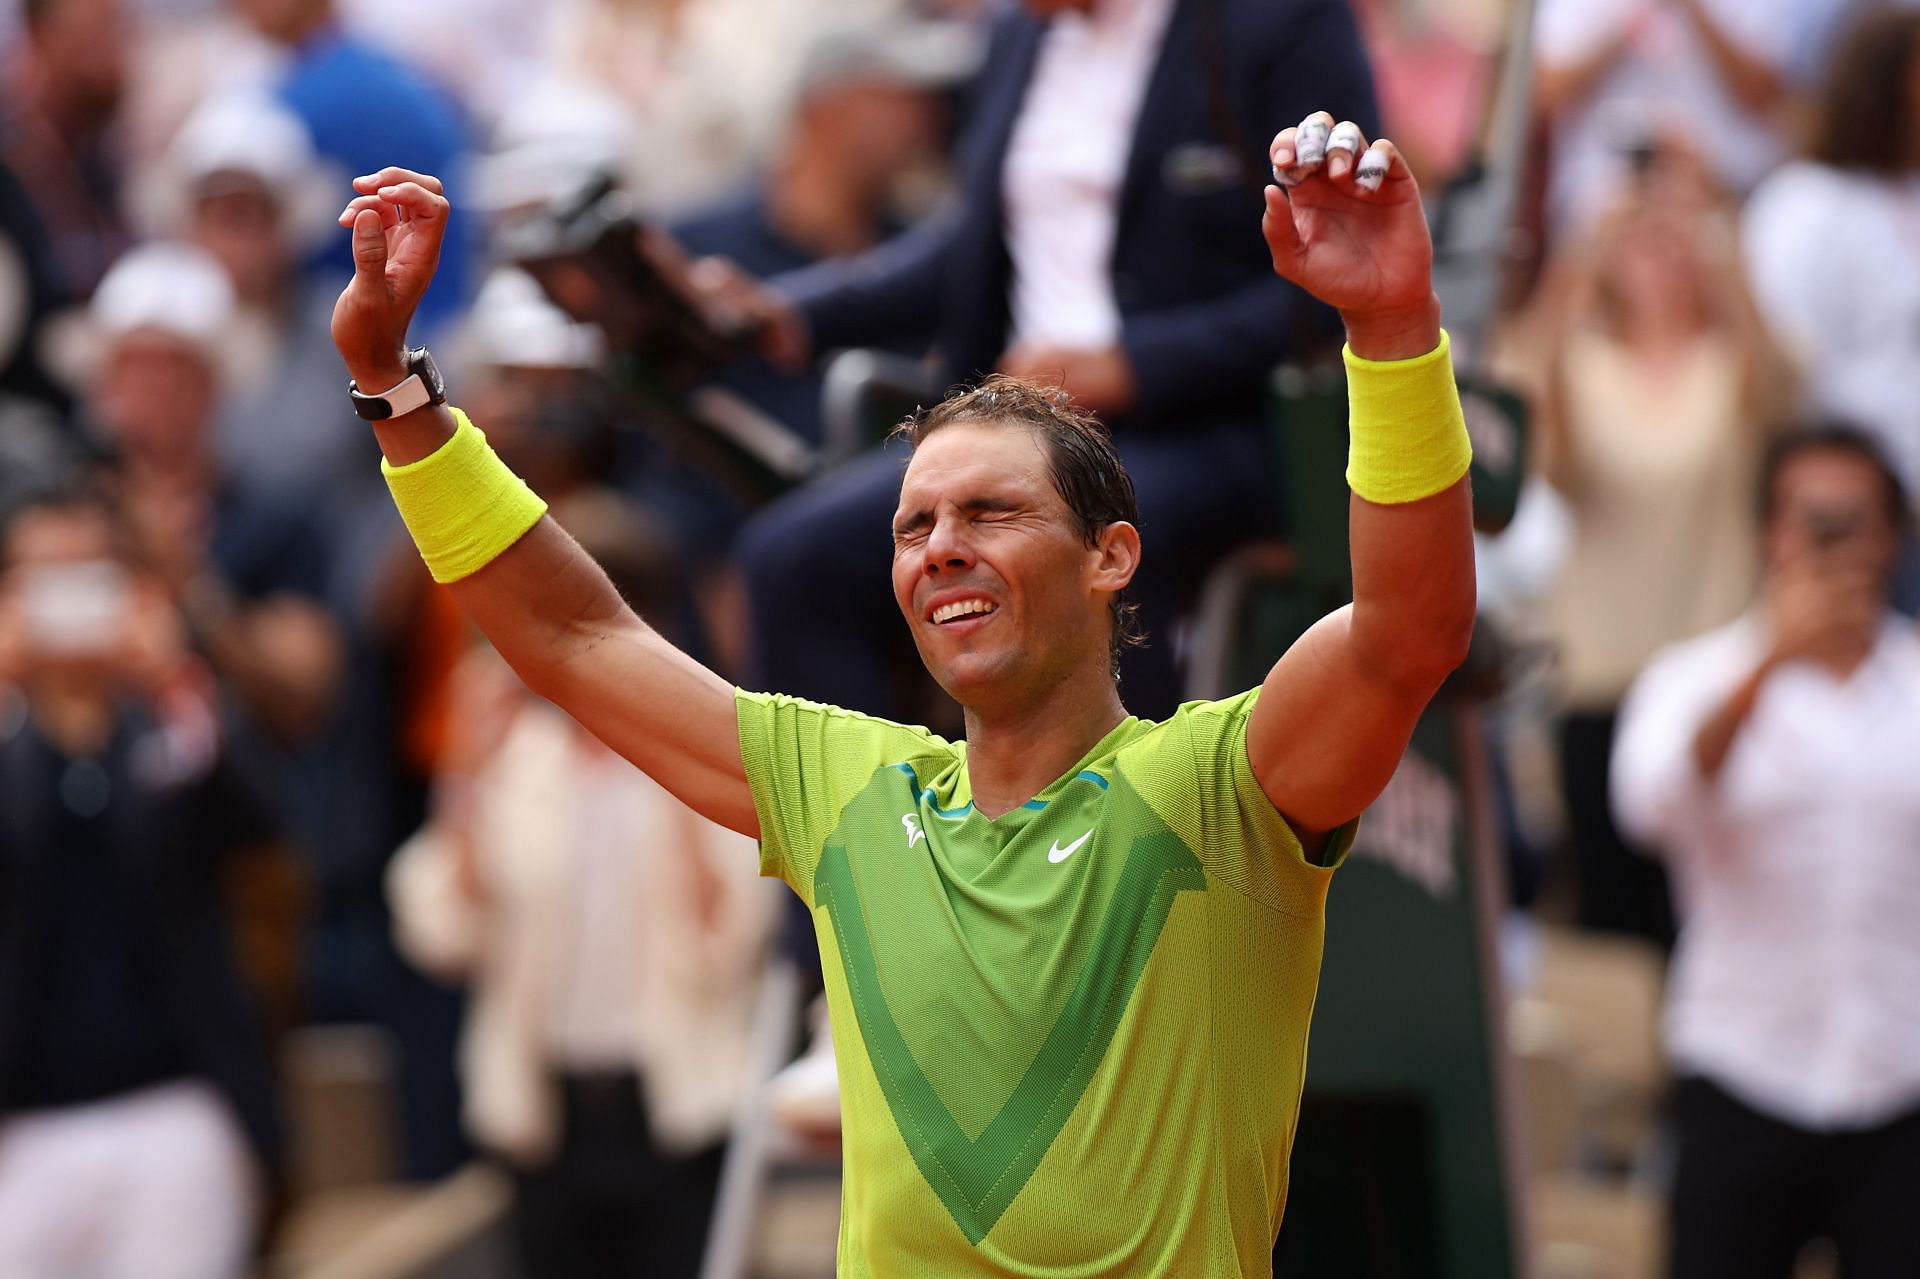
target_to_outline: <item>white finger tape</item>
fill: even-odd
[[[1390,168],[1390,162],[1386,153],[1377,149],[1369,149],[1360,160],[1356,170],[1355,179],[1356,185],[1370,191],[1378,190],[1384,182]]]
[[[1358,125],[1350,121],[1345,121],[1336,126],[1332,131],[1326,146],[1327,151],[1344,150],[1351,155],[1357,154],[1363,149],[1364,137]]]
[[[1302,122],[1296,131],[1295,144],[1295,170],[1310,170],[1324,162],[1329,142],[1330,127],[1323,117],[1315,115]]]

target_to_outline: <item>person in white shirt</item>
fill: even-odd
[[[1754,293],[1771,327],[1804,370],[1809,411],[1855,421],[1878,437],[1911,493],[1920,485],[1920,247],[1920,42],[1920,10],[1896,9],[1873,14],[1849,30],[1838,51],[1819,99],[1807,154],[1777,171],[1755,191],[1744,214],[1743,245]]]
[[[1535,15],[1536,87],[1550,124],[1554,158],[1548,189],[1549,219],[1555,230],[1566,229],[1584,212],[1603,207],[1605,194],[1618,188],[1637,146],[1667,131],[1679,132],[1707,160],[1722,183],[1742,194],[1785,156],[1776,116],[1789,91],[1788,65],[1811,10],[1825,10],[1814,0],[1541,0]]]
[[[1672,1215],[1671,1273],[1681,1279],[1788,1279],[1802,1245],[1816,1236],[1834,1240],[1847,1279],[1910,1279],[1920,1258],[1920,1219],[1912,1201],[1920,1180],[1920,630],[1887,607],[1888,587],[1908,516],[1898,477],[1865,435],[1836,426],[1783,438],[1770,455],[1763,482],[1765,576],[1759,603],[1734,624],[1664,651],[1629,692],[1613,759],[1613,802],[1622,828],[1668,851],[1682,921],[1666,1005],[1666,1041],[1679,1081],[1675,1110],[1679,1154]]]

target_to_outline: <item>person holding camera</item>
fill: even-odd
[[[1745,284],[1732,218],[1692,152],[1671,140],[1652,150],[1642,170],[1590,234],[1562,242],[1543,287],[1538,324],[1537,462],[1567,515],[1571,536],[1548,606],[1549,626],[1558,646],[1560,770],[1581,925],[1647,937],[1664,946],[1673,940],[1667,885],[1659,867],[1618,832],[1608,807],[1608,762],[1620,699],[1650,657],[1663,647],[1722,625],[1745,608],[1757,572],[1750,497],[1776,406],[1787,401],[1789,378]]]
[[[266,846],[274,828],[261,794],[236,767],[217,718],[215,680],[188,647],[184,624],[162,585],[125,554],[116,516],[91,492],[53,488],[23,502],[0,529],[0,1275],[87,1275],[107,1279],[237,1279],[245,1273],[281,1137],[265,1031],[229,939],[232,921],[222,892],[232,856]]]
[[[1758,605],[1729,626],[1661,653],[1626,698],[1613,763],[1613,796],[1622,829],[1667,850],[1682,919],[1665,1014],[1667,1048],[1679,1080],[1675,1109],[1678,1144],[1670,1273],[1690,1279],[1787,1279],[1808,1239],[1830,1237],[1848,1279],[1908,1277],[1920,1248],[1911,1190],[1920,1183],[1920,804],[1920,631],[1889,607],[1889,584],[1909,516],[1897,475],[1866,435],[1830,426],[1782,438],[1767,457],[1762,488],[1764,577]]]

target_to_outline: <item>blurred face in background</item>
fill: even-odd
[[[28,686],[51,678],[69,684],[99,685],[110,679],[117,669],[134,613],[138,584],[119,554],[111,521],[102,507],[86,504],[32,507],[12,520],[0,540],[0,629],[16,672]]]
[[[57,109],[77,128],[103,127],[117,113],[128,79],[128,31],[120,0],[48,0],[31,23],[30,36],[36,62]]]
[[[236,7],[239,13],[267,38],[285,44],[297,43],[330,15],[331,0],[238,0]]]
[[[1617,330],[1627,331],[1656,317],[1697,323],[1705,319],[1705,270],[1701,254],[1702,229],[1697,218],[1678,210],[1646,205],[1627,209],[1601,245],[1601,292]]]
[[[195,188],[190,227],[192,240],[218,260],[230,278],[236,295],[243,304],[263,304],[274,299],[284,283],[293,259],[282,206],[264,184],[252,174],[215,174]]]
[[[1890,512],[1887,481],[1875,464],[1852,450],[1814,446],[1789,458],[1775,476],[1764,538],[1769,569],[1777,572],[1782,566],[1813,561],[1839,568],[1866,568],[1881,581],[1890,583],[1901,549],[1901,531]]]
[[[1022,0],[1024,7],[1034,15],[1045,18],[1068,12],[1090,12],[1100,0]]]
[[[860,186],[870,190],[885,190],[903,172],[938,159],[948,111],[942,97],[931,91],[896,82],[871,80],[851,82],[825,90],[806,105],[813,125],[838,141]]]
[[[218,378],[207,351],[193,340],[157,329],[134,330],[114,340],[101,365],[92,398],[93,414],[119,447],[134,461],[167,468],[204,461],[217,400]]]

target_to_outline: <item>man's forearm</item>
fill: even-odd
[[[1350,509],[1350,549],[1354,582],[1353,641],[1365,661],[1385,673],[1415,685],[1436,684],[1462,660],[1471,635],[1476,604],[1471,523],[1471,493],[1463,475],[1437,492],[1418,485],[1423,497],[1387,500],[1350,467],[1356,490]],[[1426,307],[1409,312],[1347,318],[1349,350],[1362,360],[1397,363],[1433,356],[1442,343],[1438,302],[1431,299]],[[1423,372],[1432,405],[1416,409],[1441,429],[1429,437],[1410,441],[1406,463],[1430,453],[1442,477],[1457,476],[1464,447],[1449,361]],[[1371,399],[1360,380],[1399,374],[1355,366],[1355,414]],[[1352,424],[1358,444],[1354,467],[1362,467],[1366,433],[1390,426],[1356,419]],[[1410,421],[1405,427],[1417,429],[1428,424]],[[1407,438],[1398,429],[1393,443]]]
[[[1741,731],[1752,714],[1761,688],[1774,667],[1770,658],[1758,666],[1734,690],[1696,732],[1692,745],[1693,760],[1702,778],[1710,783],[1719,776]]]

